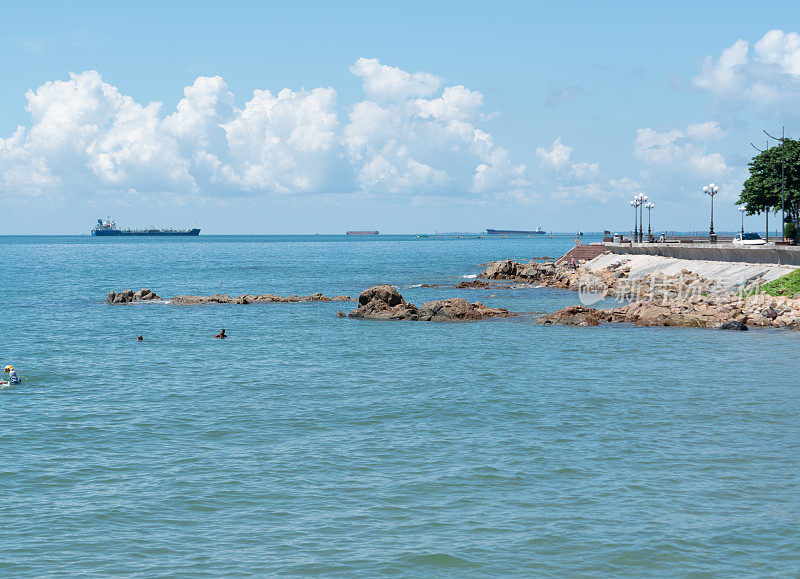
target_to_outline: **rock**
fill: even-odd
[[[500,308],[492,308],[485,305],[480,302],[470,303],[462,298],[452,298],[445,300],[438,300],[425,303],[419,309],[419,319],[423,321],[455,321],[478,320],[491,317],[507,317],[513,315],[507,310]]]
[[[359,296],[359,306],[348,313],[348,317],[354,318],[392,320],[419,320],[419,309],[412,304],[407,304],[398,291],[389,285],[378,285],[363,291]]]
[[[336,315],[338,317],[347,317],[347,316],[343,311],[339,310]]]
[[[507,317],[513,314],[504,309],[488,307],[479,302],[470,303],[461,298],[454,298],[428,302],[419,307],[406,302],[397,290],[388,285],[383,285],[370,288],[359,295],[359,306],[348,314],[348,317],[366,319],[424,321],[455,321],[478,320],[490,317]]]
[[[547,314],[540,317],[536,320],[536,324],[553,324],[577,326],[597,326],[603,321],[603,317],[600,311],[595,309],[579,305],[564,308],[551,314]]]
[[[741,331],[748,331],[749,328],[743,322],[735,320],[724,324],[719,327],[720,330]]]
[[[511,260],[507,259],[500,261],[492,261],[478,277],[486,279],[513,279],[516,277],[517,269],[520,264]]]
[[[321,293],[316,293],[306,296],[298,296],[293,294],[285,297],[273,294],[265,294],[255,295],[245,294],[234,298],[226,294],[216,294],[209,296],[187,295],[180,295],[175,297],[170,300],[171,304],[184,305],[198,305],[219,303],[244,305],[260,303],[285,303],[351,301],[351,297],[343,295],[330,298]],[[150,299],[147,295],[141,299]]]
[[[476,279],[476,280],[460,282],[456,287],[458,289],[472,288],[485,289],[491,287],[490,283]]]
[[[142,289],[135,292],[129,289],[127,289],[118,293],[112,290],[107,294],[107,302],[116,304],[131,303],[137,301],[158,300],[162,299],[159,296],[147,289]]]
[[[197,305],[217,303],[235,303],[236,299],[232,298],[226,294],[215,294],[210,296],[184,295],[175,296],[169,300],[172,304],[185,305]]]

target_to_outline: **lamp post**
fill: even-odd
[[[649,198],[645,195],[641,193],[638,195],[639,203],[639,242],[642,243],[643,241],[643,210],[644,206],[648,199]]]
[[[709,243],[716,243],[717,237],[714,232],[713,219],[713,201],[714,195],[718,193],[719,188],[713,182],[708,185],[703,187],[703,192],[711,197],[711,217],[709,235]]]
[[[740,206],[738,209],[741,213],[742,218],[741,233],[743,236],[745,232],[744,227],[744,215],[746,211],[746,207],[745,206]]]
[[[648,210],[648,241],[651,242],[653,241],[651,226],[651,211],[653,207],[654,209],[655,204],[651,202],[646,202],[645,206]]]
[[[643,203],[642,198],[645,195],[639,194],[633,196],[633,201],[630,202],[631,207],[633,207],[633,241],[638,243],[642,241],[642,221],[640,211]]]

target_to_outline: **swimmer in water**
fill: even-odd
[[[9,381],[0,381],[0,384],[20,384],[21,380],[18,376],[16,371],[13,366],[9,365],[5,365],[4,372],[9,374]]]
[[[217,338],[224,339],[227,337],[225,333],[225,329],[221,329],[220,333],[214,336],[214,338]]]
[[[137,341],[143,341],[143,337],[142,335],[138,335],[137,337]]]

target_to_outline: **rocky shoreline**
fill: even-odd
[[[535,323],[583,326],[594,326],[609,322],[631,323],[638,326],[692,327],[746,330],[747,326],[800,329],[800,295],[775,297],[756,290],[762,280],[757,277],[747,285],[726,283],[705,278],[686,269],[677,274],[666,275],[657,270],[633,278],[624,255],[604,267],[592,268],[590,262],[579,262],[573,266],[551,262],[538,263],[534,260],[524,263],[507,260],[489,262],[476,279],[458,283],[457,289],[486,289],[498,286],[508,287],[531,286],[567,289],[580,292],[584,305],[574,305],[538,318]],[[377,285],[360,293],[357,307],[346,314],[339,310],[338,316],[359,319],[423,321],[466,321],[512,317],[520,314],[501,308],[493,308],[480,302],[470,302],[462,298],[429,301],[419,306],[406,302],[401,294],[390,285]],[[267,294],[231,296],[222,293],[208,296],[180,295],[165,300],[146,288],[135,292],[128,290],[108,292],[107,301],[113,305],[157,300],[176,305],[336,302],[355,301],[347,295],[328,297],[321,293],[304,296]],[[594,308],[589,305],[605,298],[614,298],[628,303],[612,308]]]
[[[642,326],[663,326],[717,328],[735,322],[725,329],[746,329],[746,326],[800,329],[800,296],[773,296],[757,292],[762,280],[754,277],[747,285],[737,284],[729,285],[716,280],[710,280],[685,269],[678,274],[667,275],[657,271],[632,279],[625,258],[621,258],[605,268],[592,268],[582,261],[574,268],[553,263],[538,264],[533,262],[525,264],[507,260],[490,262],[477,278],[514,281],[582,292],[594,302],[607,297],[631,302],[614,308],[597,309],[581,305],[571,306],[537,319],[537,323],[592,326],[605,322],[622,322]]]

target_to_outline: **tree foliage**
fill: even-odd
[[[781,162],[783,154],[784,176],[784,210],[788,221],[796,222],[800,217],[800,141],[786,138],[781,144],[764,151],[755,156],[749,164],[750,177],[745,181],[737,205],[745,205],[747,215],[760,214],[766,211],[777,212],[781,210]]]

